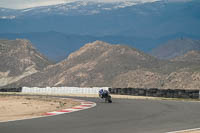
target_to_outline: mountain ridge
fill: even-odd
[[[42,70],[49,65],[52,64],[49,60],[37,51],[28,40],[16,39],[18,40],[0,40],[0,60],[1,58],[0,67],[0,87],[8,84],[16,82],[21,79],[28,76],[38,72]]]
[[[102,36],[78,35],[74,35],[68,34],[52,31],[48,32],[43,32],[23,33],[0,33],[0,39],[6,39],[11,40],[19,38],[23,39],[24,38],[30,40],[34,46],[35,47],[43,54],[51,60],[57,62],[58,62],[64,59],[71,53],[77,50],[85,44],[89,42],[92,42],[96,40],[100,40],[113,44],[119,43],[120,44],[125,44],[131,47],[134,47],[144,52],[149,54],[152,48],[153,49],[154,49],[159,45],[165,44],[168,40],[174,40],[174,38],[184,38],[179,35],[180,34],[176,35],[166,36],[160,38],[154,39],[144,37],[128,36]],[[192,40],[196,40],[199,38],[192,35],[186,35],[184,36]]]
[[[151,60],[152,62],[157,59],[152,58],[148,55],[144,54],[136,49],[130,48],[128,46],[112,45],[105,43],[101,41],[96,41],[91,43],[87,44],[74,53],[73,53],[66,59],[46,69],[42,72],[36,73],[29,77],[32,81],[32,85],[37,84],[40,86],[98,86],[111,85],[111,81],[115,75],[125,72],[129,69],[135,69],[141,66],[144,67],[150,68],[151,66],[144,65]],[[20,84],[27,86],[27,83],[30,83],[29,79],[25,78]],[[134,60],[139,63],[132,63],[128,60]]]
[[[57,61],[65,58],[70,53],[78,49],[86,43],[91,41],[100,40],[115,44],[115,43],[126,44],[146,52],[160,44],[172,39],[177,38],[186,37],[194,39],[200,39],[199,19],[200,5],[198,0],[191,0],[193,1],[181,2],[161,2],[145,3],[117,9],[113,10],[106,10],[97,14],[83,15],[88,13],[82,12],[84,14],[74,15],[69,12],[69,16],[56,14],[46,13],[36,14],[41,11],[33,12],[25,12],[19,19],[18,17],[14,18],[12,13],[16,11],[11,10],[9,15],[5,10],[5,15],[1,9],[0,13],[4,19],[0,19],[0,37],[9,39],[22,38],[27,38],[43,53],[47,56]],[[86,7],[82,9],[89,11],[96,9],[96,6]],[[54,49],[58,53],[58,57],[53,57],[57,55],[53,53]],[[80,9],[74,9],[73,13],[77,12],[78,14]],[[9,19],[6,19],[6,13],[9,17]],[[70,44],[72,47],[65,46]],[[64,49],[64,48],[66,48],[66,54]],[[12,34],[5,34],[10,33]]]
[[[171,40],[167,42],[152,50],[150,54],[158,58],[163,59],[172,59],[176,57],[181,56],[192,50],[200,50],[200,40],[194,40],[187,38],[181,38],[179,39]]]
[[[117,87],[128,88],[126,87],[138,88],[136,87],[145,88],[176,89],[200,89],[200,62],[198,61],[193,62],[181,61],[177,61],[161,60],[157,59],[152,56],[145,54],[137,49],[122,45],[112,45],[108,43],[101,41],[96,41],[86,44],[77,51],[73,52],[64,60],[56,64],[49,65],[42,70],[22,78],[16,82],[11,83],[3,87],[15,87],[28,86],[32,87],[61,86],[90,87],[103,87],[101,86]]]
[[[125,0],[127,1],[113,2],[109,2],[91,1],[77,1],[64,3],[60,4],[43,6],[33,7],[32,8],[18,9],[0,8],[0,10],[4,16],[5,17],[4,19],[9,16],[15,16],[15,18],[29,14],[36,15],[40,13],[50,13],[64,15],[69,15],[69,12],[75,15],[79,13],[79,14],[86,15],[98,14],[101,11],[107,11],[116,9],[123,8],[130,6],[137,5],[135,4],[140,4],[143,2]],[[16,13],[13,12],[15,11]],[[35,13],[30,13],[33,12]],[[76,13],[73,13],[74,12]]]
[[[190,33],[198,34],[198,22],[199,18],[198,16],[199,8],[199,4],[197,0],[194,0],[190,2],[178,2],[174,3],[158,2],[139,4],[138,5],[121,8],[115,10],[107,11],[98,14],[88,15],[79,15],[75,16],[71,15],[70,16],[60,15],[50,15],[49,13],[45,14],[44,12],[39,14],[35,16],[28,13],[27,12],[27,16],[22,15],[22,18],[18,19],[12,19],[11,21],[4,19],[0,20],[1,29],[1,33],[5,33],[9,32],[13,33],[24,32],[41,32],[54,31],[66,33],[70,34],[89,35],[122,35],[143,36],[147,36],[156,37],[165,36],[171,34],[176,34],[178,31],[185,34]],[[84,23],[84,27],[81,23],[75,23],[80,21]],[[185,24],[186,25],[191,25],[190,28],[186,28]],[[13,27],[12,24],[17,24],[17,26]],[[11,14],[8,16],[16,16]],[[2,16],[5,16],[2,11]],[[134,20],[137,19],[137,21]]]

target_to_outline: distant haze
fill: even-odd
[[[0,0],[0,7],[6,8],[17,9],[22,9],[34,7],[43,6],[53,5],[67,3],[77,1],[83,1],[81,0]],[[150,2],[159,1],[157,0],[83,0],[86,1],[103,2],[121,2],[125,1],[138,2]]]

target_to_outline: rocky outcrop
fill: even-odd
[[[136,69],[138,70],[130,71],[129,72],[119,75],[113,80],[112,87],[117,88],[132,88],[130,87],[137,88],[152,88],[159,87],[163,86],[164,82],[163,84],[162,78],[163,78],[161,74],[155,72],[147,71],[149,70]]]
[[[186,90],[190,89],[194,90],[195,89],[200,89],[200,72],[191,72],[185,71],[173,72],[169,74],[163,74],[155,72],[146,71],[142,70],[137,70],[135,71],[131,71],[127,73],[120,75],[117,76],[113,81],[112,87],[117,88],[151,88],[170,89],[186,89]]]
[[[0,40],[0,83],[0,87],[3,86],[16,82],[23,78],[33,74],[41,70],[42,70],[50,64],[51,64],[48,60],[35,49],[28,40],[16,39],[18,40]]]
[[[167,76],[166,76],[164,81],[165,81],[163,88],[166,89],[172,88],[175,89],[200,89],[200,72],[192,72],[182,71],[180,72],[174,72]]]

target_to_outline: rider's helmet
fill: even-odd
[[[105,91],[102,89],[101,89],[99,90],[99,94],[101,94]]]

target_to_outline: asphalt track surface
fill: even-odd
[[[176,130],[187,129],[195,128],[200,127],[200,103],[198,102],[167,101],[151,100],[133,100],[113,99],[113,104],[105,103],[100,99],[96,98],[77,98],[80,99],[92,101],[97,103],[96,107],[86,110],[60,115],[48,117],[32,119],[28,120],[23,120],[10,122],[0,123],[0,133],[163,133]]]

